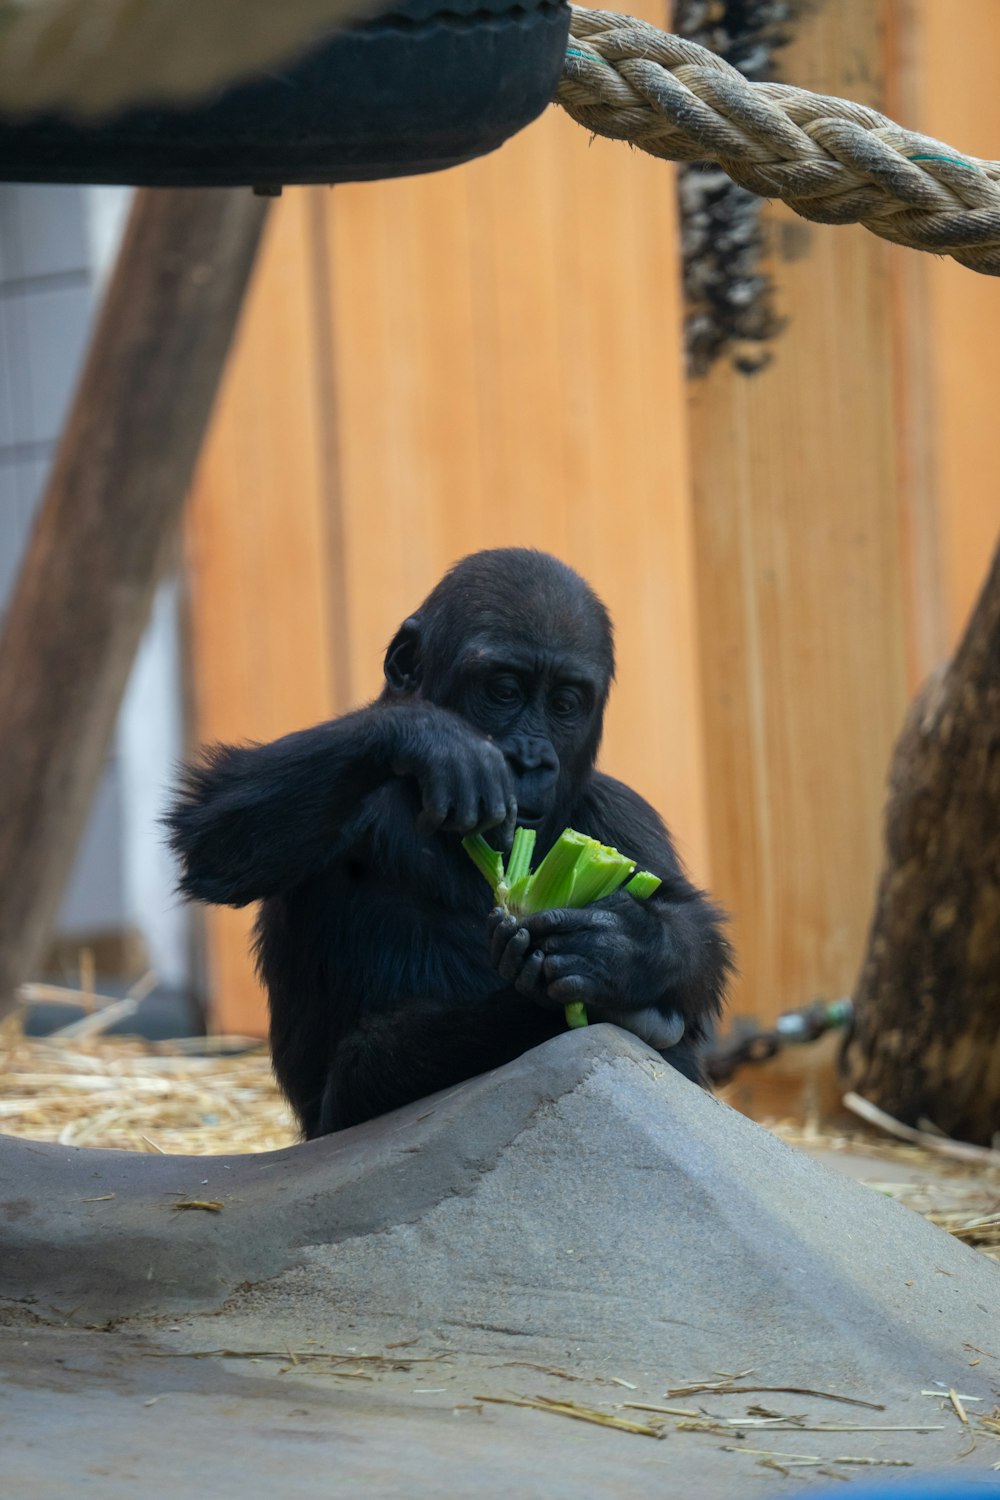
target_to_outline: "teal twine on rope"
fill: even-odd
[[[583,60],[598,61],[604,66],[610,68],[614,71],[614,66],[609,62],[598,54],[594,52],[585,52],[581,50],[570,47],[566,48],[566,56],[579,58]]]
[[[979,172],[981,169],[966,161],[949,156],[932,154],[915,154],[907,158],[913,161],[935,161],[957,165],[968,170]]]

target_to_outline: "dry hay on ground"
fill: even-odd
[[[235,1038],[197,1039],[195,1052],[186,1042],[147,1042],[133,1037],[27,1038],[16,1014],[0,1025],[0,1132],[59,1144],[196,1155],[270,1151],[286,1147],[298,1138],[291,1111],[277,1090],[266,1047]]]
[[[800,1121],[766,1121],[767,1127],[785,1140],[815,1156],[826,1157],[832,1154],[858,1157],[863,1169],[850,1171],[848,1175],[911,1209],[996,1261],[1000,1261],[1000,1166],[955,1162],[929,1148],[887,1139],[864,1130],[828,1133],[816,1126],[804,1127]]]
[[[237,1038],[198,1039],[194,1042],[147,1042],[137,1038],[99,1036],[34,1039],[26,1037],[17,1014],[0,1025],[0,1132],[60,1144],[198,1155],[269,1151],[289,1146],[298,1138],[291,1112],[277,1090],[266,1048]],[[851,1172],[873,1189],[888,1194],[994,1259],[1000,1260],[1000,1169],[951,1162],[924,1148],[883,1139],[863,1131],[832,1134],[786,1119],[768,1124],[778,1135],[813,1155],[848,1154],[863,1158],[862,1170]]]

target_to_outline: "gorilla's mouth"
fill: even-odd
[[[548,812],[537,812],[536,810],[519,806],[517,814],[517,825],[529,828],[540,828],[548,816]]]

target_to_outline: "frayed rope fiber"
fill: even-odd
[[[752,83],[717,55],[695,43],[623,14],[572,8],[571,39],[556,100],[576,122],[593,133],[624,141],[667,160],[715,162],[731,179],[762,198],[779,198],[805,219],[826,224],[859,223],[879,237],[915,249],[950,256],[964,266],[986,275],[1000,275],[1000,163],[967,157],[935,139],[907,130],[868,106],[779,83]]]

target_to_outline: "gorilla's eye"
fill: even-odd
[[[556,717],[564,719],[572,717],[578,713],[582,706],[580,695],[575,690],[563,688],[553,694],[550,700],[550,707]]]
[[[502,676],[491,679],[487,686],[487,692],[492,702],[508,707],[518,701],[521,695],[520,687],[516,679],[511,676]]]

